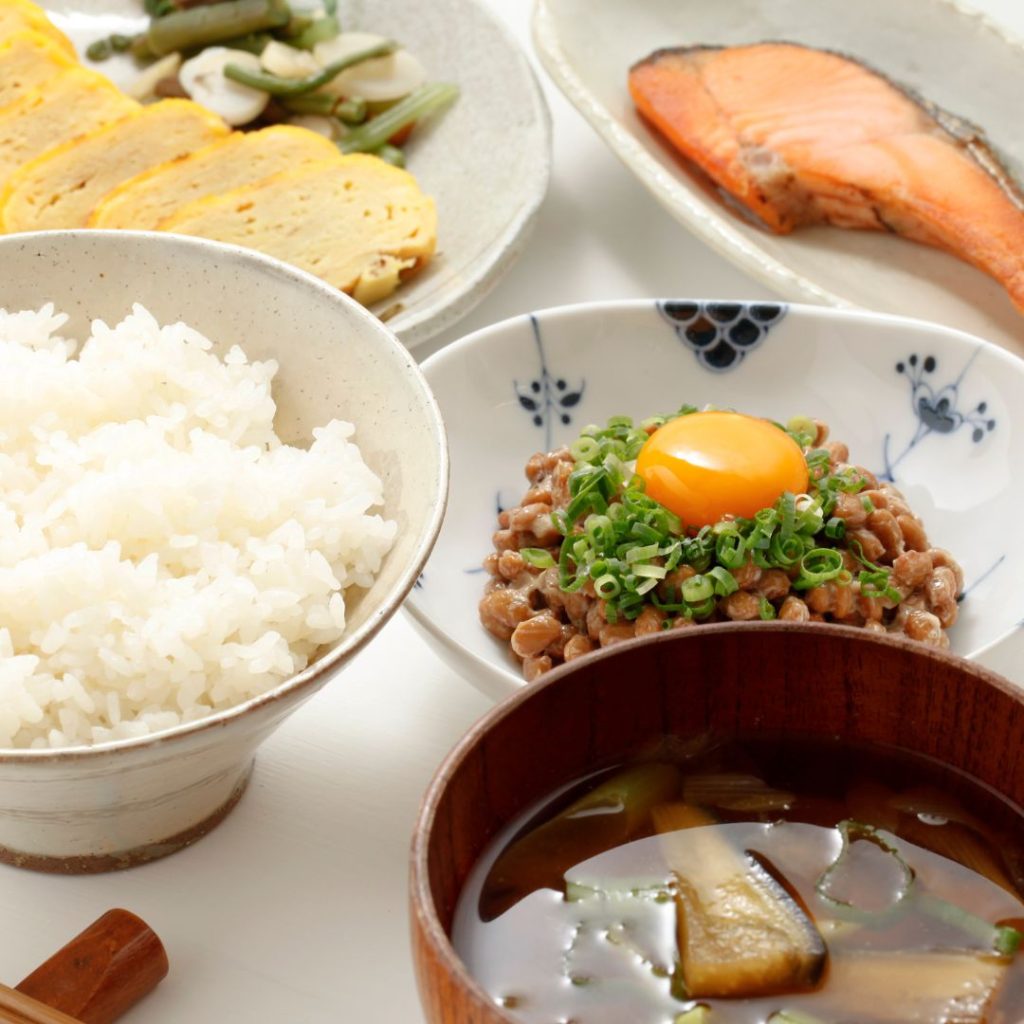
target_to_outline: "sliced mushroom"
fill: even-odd
[[[224,119],[229,125],[236,126],[247,124],[260,116],[269,101],[268,93],[236,82],[225,76],[224,69],[230,62],[259,73],[262,69],[259,57],[248,52],[220,47],[209,47],[183,64],[178,74],[182,86],[193,100]]]
[[[264,47],[259,59],[263,69],[277,76],[287,78],[304,78],[317,73],[321,68],[313,54],[308,51],[298,49],[273,39]]]
[[[426,70],[417,58],[405,50],[398,50],[390,55],[365,61],[342,72],[326,88],[330,93],[347,97],[357,96],[372,103],[398,100],[412,92],[427,81]],[[317,44],[312,52],[320,65],[324,66],[386,42],[385,37],[364,33],[343,33],[333,39]]]

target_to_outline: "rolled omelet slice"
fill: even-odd
[[[413,176],[371,155],[355,154],[318,162],[227,193],[190,203],[160,225],[163,230],[198,236],[251,248],[304,269],[367,305],[386,297],[406,278],[425,266],[436,246],[436,212],[433,200],[421,192]]]
[[[188,203],[261,181],[269,177],[313,162],[339,158],[337,148],[326,138],[307,129],[284,124],[246,133],[237,132],[183,158],[156,166],[124,182],[107,195],[92,211],[87,224],[91,228],[153,230]]]
[[[28,0],[0,0],[0,39],[5,39],[22,29],[32,29],[50,39],[71,59],[77,59],[74,46],[64,33],[57,28],[50,20],[43,9]]]
[[[0,109],[20,99],[23,95],[40,86],[63,71],[76,66],[76,61],[48,37],[33,29],[22,29],[5,38],[0,35]]]
[[[107,79],[98,73],[81,67],[73,67],[60,72],[0,111],[0,191],[20,168],[54,147],[120,120],[136,116],[141,110],[140,105],[123,94]]]
[[[222,120],[190,100],[167,99],[145,107],[136,116],[119,121],[54,148],[19,168],[8,180],[0,196],[0,229],[7,232],[85,227],[94,207],[115,187],[150,168],[185,155],[228,135],[230,130]]]

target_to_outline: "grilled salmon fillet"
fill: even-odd
[[[809,223],[889,231],[947,251],[992,276],[1004,286],[1017,307],[1024,313],[1024,197],[976,127],[913,96],[862,64],[837,54],[782,41],[732,47],[690,47],[657,51],[629,69],[629,90],[640,114],[690,160],[773,231],[782,235]]]

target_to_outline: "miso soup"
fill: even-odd
[[[575,781],[514,820],[481,856],[461,894],[453,925],[453,944],[474,977],[511,1015],[530,1024],[893,1024],[1007,1024],[1024,1020],[1024,905],[1021,894],[1024,823],[1019,811],[976,782],[926,760],[876,748],[786,740],[719,743],[705,738],[681,753],[670,744],[646,758]]]

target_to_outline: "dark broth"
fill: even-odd
[[[453,944],[472,974],[500,1005],[528,1024],[836,1024],[840,1022],[933,1022],[937,1024],[1010,1024],[1024,1019],[1024,955],[1014,949],[1024,917],[1021,894],[1024,821],[1020,811],[966,776],[905,753],[819,741],[767,740],[721,743],[705,739],[682,750],[670,743],[649,757],[575,781],[521,815],[488,847],[466,881],[453,922]]]

